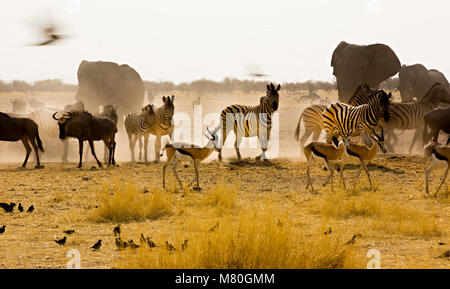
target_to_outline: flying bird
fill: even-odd
[[[55,240],[53,241],[61,246],[63,246],[66,242],[67,238],[65,235],[63,238],[58,240]]]
[[[17,205],[15,203],[11,202],[10,204],[2,203],[0,203],[0,207],[4,209],[6,213],[7,212],[13,212],[13,208]]]
[[[44,46],[51,45],[59,43],[64,39],[72,37],[61,32],[61,28],[52,20],[48,18],[47,20],[38,22],[32,21],[34,22],[29,22],[33,27],[37,29],[40,35],[41,41],[30,45],[31,46]]]
[[[100,238],[91,248],[95,251],[99,250],[102,244],[102,240]]]
[[[271,76],[262,72],[262,70],[260,66],[254,63],[248,63],[243,65],[245,66],[245,67],[249,76],[257,78],[266,77]]]
[[[2,225],[4,226],[0,227],[0,234],[3,234],[5,231],[6,225]]]

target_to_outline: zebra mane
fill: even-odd
[[[348,102],[351,105],[355,106],[369,103],[370,101],[374,96],[377,91],[370,88],[371,87],[367,84],[362,84],[357,87],[357,88],[352,96]]]

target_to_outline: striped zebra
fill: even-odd
[[[301,151],[303,152],[305,141],[312,135],[312,141],[317,141],[319,138],[321,133],[324,128],[324,123],[322,117],[323,112],[327,106],[325,105],[315,104],[317,105],[312,105],[304,109],[300,116],[295,132],[295,136],[296,140],[299,140],[300,134],[300,130],[302,119],[305,131],[300,140],[301,145]],[[349,105],[356,106],[368,103],[370,98],[376,91],[372,89],[367,84],[363,84],[358,87],[353,95],[349,101]]]
[[[147,134],[154,123],[155,117],[154,106],[150,104],[145,106],[140,113],[131,113],[126,116],[124,122],[124,126],[128,136],[132,162],[135,162],[135,149],[136,141],[139,140],[139,161],[141,160],[142,152],[142,137]]]
[[[378,122],[382,119],[387,122],[390,116],[389,113],[390,99],[392,96],[391,92],[388,94],[382,90],[376,92],[374,96],[370,99],[369,103],[354,107],[346,104],[340,103],[333,104],[326,108],[322,114],[326,136],[326,142],[331,144],[334,137],[342,137],[344,141],[345,146],[348,147],[349,139],[352,136],[364,136],[365,134],[372,135],[375,127],[378,126]]]
[[[236,140],[234,144],[238,160],[241,161],[241,155],[239,149],[239,145],[241,141],[242,137],[251,137],[258,136],[262,151],[261,155],[257,157],[257,160],[262,159],[266,161],[267,159],[265,153],[268,148],[268,141],[270,140],[270,136],[272,123],[272,114],[278,109],[279,101],[279,91],[281,87],[278,83],[277,88],[271,83],[267,85],[266,96],[260,97],[260,104],[256,106],[234,105],[229,106],[222,110],[221,115],[221,125],[215,130],[222,128],[222,144],[219,153],[219,161],[222,161],[222,149],[228,134],[232,129],[236,136]]]
[[[396,145],[398,139],[394,132],[394,129],[407,130],[415,129],[415,133],[409,148],[409,153],[411,153],[417,138],[421,143],[420,136],[424,129],[424,118],[427,113],[438,107],[440,103],[450,103],[450,95],[442,84],[436,82],[427,92],[420,102],[398,103],[392,103],[389,108],[390,118],[388,122],[381,122],[381,125],[385,128],[387,145],[391,152],[394,146],[391,142],[392,139]]]
[[[151,134],[155,135],[155,162],[158,163],[160,158],[161,142],[161,136],[173,134],[174,126],[172,120],[174,113],[174,94],[171,97],[167,96],[162,98],[164,104],[156,110],[153,109],[153,105],[151,105],[153,113],[152,115],[144,117],[144,116],[139,117],[139,114],[130,114],[125,120],[125,127],[129,138],[132,157],[132,161],[134,161],[134,149],[137,139],[139,139],[140,151],[139,156],[139,160],[141,160],[142,143],[142,137],[144,140],[144,161],[148,163],[147,156],[148,139]]]
[[[36,122],[39,128],[39,133],[41,138],[43,142],[47,144],[52,143],[56,145],[61,145],[61,141],[59,139],[59,128],[57,122],[54,121],[52,117],[53,111],[45,110],[41,109],[39,110],[35,110],[30,113],[29,118]],[[68,145],[67,139],[62,142],[63,150],[62,161],[67,163]]]
[[[25,99],[21,98],[16,98],[12,100],[11,99],[12,107],[12,112],[15,113],[23,114],[27,112],[28,107],[28,103]]]

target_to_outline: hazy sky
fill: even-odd
[[[77,83],[76,72],[81,60],[104,60],[128,64],[137,70],[143,79],[152,81],[165,80],[179,82],[205,78],[220,80],[226,77],[248,78],[245,63],[258,64],[263,72],[271,75],[270,80],[277,81],[332,80],[330,61],[332,52],[341,40],[359,44],[386,43],[393,49],[403,64],[423,63],[428,68],[437,68],[450,78],[450,63],[447,55],[450,51],[449,21],[450,1],[372,0],[284,0],[271,1],[261,0],[165,0],[157,1],[129,0],[125,1],[105,0],[79,0],[80,5],[79,14],[76,8],[76,0],[0,0],[0,80],[22,79],[31,81],[48,78],[59,78],[66,82]],[[39,32],[34,24],[50,18],[61,25],[61,30],[73,37],[58,45],[42,47],[26,46],[41,40]]]

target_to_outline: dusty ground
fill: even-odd
[[[423,160],[422,156],[388,155],[381,156],[369,167],[376,189],[373,193],[369,191],[367,179],[363,172],[360,177],[361,183],[355,190],[340,191],[335,178],[335,192],[331,192],[329,185],[323,188],[321,184],[328,172],[322,170],[322,164],[316,163],[312,173],[315,186],[319,190],[316,194],[305,189],[306,164],[301,159],[298,144],[294,139],[293,134],[299,114],[304,105],[298,104],[295,97],[282,97],[280,111],[280,154],[268,164],[257,163],[250,159],[238,164],[233,161],[234,149],[225,150],[226,163],[217,163],[215,152],[209,162],[202,165],[200,171],[202,191],[167,192],[167,199],[174,213],[153,220],[122,222],[124,238],[138,240],[140,232],[152,235],[156,242],[182,239],[196,230],[206,230],[222,218],[244,212],[250,206],[268,203],[286,212],[286,217],[306,232],[314,232],[330,228],[345,243],[356,233],[363,234],[354,245],[364,265],[369,248],[381,251],[381,268],[450,268],[449,259],[435,258],[449,248],[450,224],[448,189],[444,186],[437,198],[427,198],[424,193]],[[0,210],[0,226],[6,224],[6,232],[0,235],[0,268],[64,268],[68,259],[65,254],[71,249],[78,249],[81,253],[81,267],[86,268],[109,268],[117,266],[122,253],[116,250],[111,229],[117,224],[107,220],[99,221],[95,212],[105,205],[99,195],[103,188],[113,183],[134,183],[139,193],[144,196],[162,186],[162,164],[130,164],[126,139],[122,136],[119,140],[119,167],[98,169],[91,169],[93,162],[86,163],[83,169],[75,169],[75,163],[65,164],[55,163],[60,152],[50,150],[43,157],[45,168],[41,170],[33,170],[34,163],[29,163],[26,170],[17,170],[24,154],[22,146],[1,143],[0,156],[10,162],[0,165],[0,202],[21,202],[27,209],[32,203],[35,207],[34,213],[20,213],[16,210],[11,215]],[[212,192],[217,184],[226,184],[237,195],[232,209],[220,210],[207,206],[191,204],[199,203]],[[221,97],[203,98],[204,112],[216,111],[225,106]],[[178,97],[175,102],[177,112],[186,112],[192,116],[192,97]],[[358,167],[352,159],[345,168],[345,177],[349,188],[353,184]],[[194,176],[193,167],[184,168],[179,165],[179,174],[187,185]],[[232,97],[226,103],[257,103],[257,96]],[[52,241],[64,236],[63,230],[74,229],[76,233],[69,236],[67,244],[63,248]],[[260,153],[258,149],[243,149],[243,157],[253,157]],[[100,238],[104,243],[100,251],[96,252],[89,249]],[[433,172],[433,189],[442,173],[443,169]],[[5,97],[0,97],[0,104],[6,110],[8,103]],[[169,185],[174,186],[176,181],[169,171]],[[62,105],[73,100],[70,96],[65,96],[64,101],[58,100]],[[76,160],[76,148],[73,148],[72,160]],[[59,96],[49,96],[49,101]],[[192,227],[193,222],[201,225]],[[150,159],[154,156],[151,150]]]

